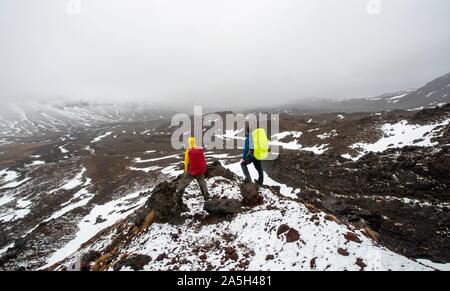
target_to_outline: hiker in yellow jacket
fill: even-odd
[[[186,149],[184,157],[184,173],[188,173],[189,167],[189,150],[196,147],[196,142],[194,137],[189,137],[188,142],[189,147]]]
[[[195,138],[191,136],[188,140],[189,145],[185,152],[184,165],[184,170],[185,174],[180,183],[174,196],[174,200],[177,205],[182,206],[182,196],[184,192],[186,187],[194,180],[196,180],[200,187],[202,193],[205,199],[205,200],[209,200],[209,196],[204,174],[205,174],[206,170],[206,163],[203,151],[203,149],[196,146]]]

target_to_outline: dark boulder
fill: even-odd
[[[230,180],[234,180],[235,178],[235,174],[229,170],[223,167],[219,161],[214,161],[213,163],[209,164],[208,164],[206,173],[205,174],[205,178],[209,179],[210,178],[219,176]]]
[[[344,236],[347,241],[352,241],[357,243],[361,243],[361,241],[359,237],[355,234],[351,232],[347,232]]]
[[[204,210],[210,214],[220,216],[224,216],[236,214],[242,211],[242,206],[240,201],[235,199],[213,199],[206,201],[204,205]]]
[[[240,185],[240,189],[242,197],[243,197],[242,204],[246,206],[254,206],[262,204],[264,198],[260,195],[259,191],[259,187],[257,184],[253,183],[245,183]]]
[[[277,231],[277,237],[279,238],[281,234],[282,234],[288,231],[290,228],[287,224],[284,224],[280,225]]]
[[[100,224],[106,221],[107,220],[101,217],[103,216],[98,216],[96,219],[95,225],[96,224]]]
[[[80,263],[80,270],[83,271],[89,271],[91,267],[90,268],[91,263],[95,262],[97,259],[101,257],[101,253],[100,252],[91,250],[83,255],[81,258]]]
[[[180,224],[185,220],[181,217],[181,213],[185,211],[186,207],[183,205],[178,205],[174,202],[173,195],[176,191],[177,185],[175,182],[170,183],[164,181],[157,185],[152,192],[146,203],[146,207],[142,213],[138,215],[137,220],[144,220],[147,216],[149,212],[154,211],[155,215],[155,221],[163,223]]]
[[[142,270],[144,266],[148,264],[153,260],[150,256],[139,254],[136,255],[132,255],[116,263],[113,267],[114,271],[120,271],[123,267],[127,266],[131,268],[135,271]]]
[[[299,240],[300,240],[300,236],[299,232],[295,229],[294,228],[290,228],[288,232],[286,234],[286,242],[291,243],[291,242],[295,242]]]
[[[339,247],[337,251],[338,253],[339,254],[343,256],[349,256],[349,253],[346,249],[340,248]]]

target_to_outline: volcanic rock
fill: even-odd
[[[346,232],[348,233],[344,234],[345,239],[349,241],[352,241],[357,243],[361,243],[361,241],[357,235],[351,232]]]
[[[257,184],[253,183],[245,183],[241,185],[240,184],[240,189],[243,199],[242,201],[243,205],[248,206],[254,206],[259,205],[263,202],[263,198],[260,194],[259,191],[259,187]]]
[[[219,161],[214,161],[213,163],[209,164],[208,164],[206,173],[205,174],[205,178],[207,179],[220,176],[227,179],[232,180],[236,179],[235,178],[235,174],[229,170],[223,167]]]
[[[361,268],[360,271],[364,271],[367,266],[363,261],[361,258],[357,258],[357,260],[355,264],[359,266]]]
[[[210,214],[221,216],[224,216],[241,212],[242,210],[241,202],[239,200],[233,199],[210,199],[205,202],[204,206],[204,210]]]
[[[277,237],[279,238],[281,234],[282,234],[288,231],[290,228],[287,224],[284,224],[280,225],[277,231]]]
[[[131,267],[134,271],[142,270],[144,266],[151,262],[152,258],[149,256],[141,254],[136,254],[138,255],[133,255],[126,258],[116,263],[113,267],[114,271],[118,271],[122,269],[122,267],[127,266]]]
[[[339,247],[337,251],[338,253],[339,254],[343,256],[349,256],[349,253],[346,249],[340,248]]]
[[[181,217],[181,213],[186,210],[186,206],[184,205],[179,206],[174,202],[173,197],[177,187],[176,183],[171,183],[164,181],[157,185],[152,192],[146,203],[146,207],[147,211],[144,211],[140,217],[141,220],[145,220],[145,219],[150,211],[154,211],[155,215],[155,220],[156,222],[176,224],[182,223],[185,220]]]
[[[300,239],[300,235],[298,231],[296,229],[292,228],[290,228],[288,232],[286,234],[286,242],[289,242],[287,243],[298,241]]]

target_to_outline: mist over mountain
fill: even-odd
[[[21,0],[0,2],[0,64],[0,100],[32,100],[67,99],[101,103],[138,102],[174,106],[222,106],[255,108],[261,106],[278,106],[283,103],[316,99],[358,98],[420,87],[426,82],[448,72],[450,65],[450,21],[446,12],[450,10],[450,3],[445,0],[404,0],[382,1],[380,14],[371,14],[367,7],[368,1],[355,0],[293,1],[247,0],[243,2],[212,0],[194,0],[194,4],[182,0],[160,1],[136,1],[104,0],[32,1]],[[73,2],[80,3],[80,11],[68,10],[67,4]]]

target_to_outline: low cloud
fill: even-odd
[[[30,1],[24,0],[9,0],[0,2],[0,100],[69,98],[75,100],[104,101],[143,101],[159,104],[241,105],[245,106],[278,104],[312,98],[348,98],[372,96],[386,92],[415,87],[450,71],[450,2],[446,0],[380,0],[380,14],[366,10],[369,0],[247,0],[243,1],[199,0],[186,1],[180,0],[121,1],[117,0],[79,0],[80,7],[68,9],[69,1],[53,0]]]

